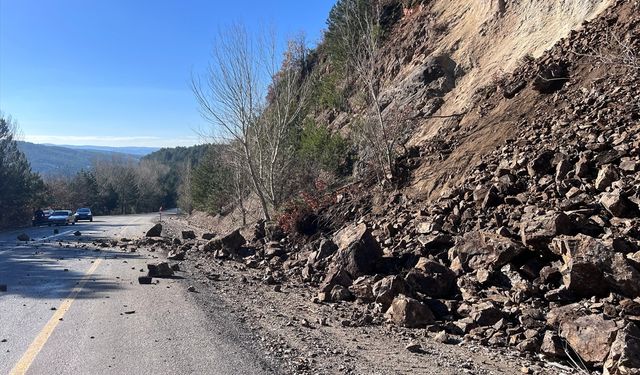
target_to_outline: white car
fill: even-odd
[[[49,216],[48,221],[48,226],[55,225],[68,225],[70,224],[75,225],[75,218],[72,211],[68,210],[56,210]]]

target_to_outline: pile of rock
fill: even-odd
[[[513,347],[525,353],[541,353],[554,358],[572,358],[611,374],[628,374],[640,372],[640,98],[640,84],[634,73],[605,76],[579,88],[572,86],[571,71],[591,43],[612,28],[625,31],[624,42],[640,47],[640,17],[632,14],[620,25],[617,17],[605,16],[573,34],[540,59],[529,63],[515,73],[498,100],[509,100],[530,85],[541,95],[539,105],[519,123],[519,133],[481,161],[461,183],[434,202],[422,202],[399,193],[373,204],[373,195],[361,192],[360,197],[340,196],[333,210],[348,222],[333,235],[313,235],[307,244],[296,244],[276,226],[259,223],[249,241],[237,230],[192,247],[198,252],[221,259],[234,259],[264,271],[264,283],[273,284],[295,279],[318,287],[317,303],[355,301],[367,311],[355,324],[368,324],[384,321],[410,328],[430,327],[445,341],[474,340],[490,346]]]

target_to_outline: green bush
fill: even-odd
[[[325,127],[317,124],[312,120],[307,120],[302,130],[300,139],[299,152],[300,159],[310,166],[312,170],[316,167],[332,173],[339,174],[339,169],[347,157],[347,153],[349,145],[347,141],[338,134],[333,134]]]

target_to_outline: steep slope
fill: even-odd
[[[475,128],[472,132],[456,139],[460,151],[453,151],[454,163],[443,165],[439,159],[434,169],[427,162],[416,174],[416,193],[429,196],[438,193],[441,185],[452,174],[461,174],[460,167],[477,158],[505,140],[504,135],[509,134],[513,122],[506,118],[502,121],[478,123],[478,118],[473,115],[478,104],[477,91],[494,83],[502,76],[510,73],[527,57],[537,57],[584,22],[600,14],[612,2],[607,0],[502,1],[433,1],[409,11],[395,28],[388,44],[388,60],[383,63],[386,92],[391,92],[389,106],[397,108],[412,120],[414,131],[409,142],[409,146],[419,146],[432,141],[439,142],[439,131],[443,128]],[[437,76],[435,82],[423,86],[424,94],[416,94],[407,89],[407,81],[427,66],[434,66],[450,72],[446,80]],[[448,60],[447,67],[437,60]],[[465,116],[447,117],[456,114],[466,114]]]

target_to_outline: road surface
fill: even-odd
[[[137,277],[144,274],[147,262],[160,255],[146,252],[127,253],[119,249],[104,248],[97,251],[89,245],[95,238],[138,238],[152,225],[156,215],[96,217],[93,223],[79,223],[75,226],[59,227],[59,234],[54,235],[53,228],[46,227],[0,232],[0,284],[7,285],[7,292],[0,291],[0,374],[264,374],[273,372],[247,339],[243,331],[223,315],[213,316],[198,306],[192,293],[187,292],[187,281],[178,279],[163,279],[155,285],[138,285]],[[15,236],[24,231],[35,240],[27,244],[18,242]],[[83,236],[72,236],[77,229]]]

